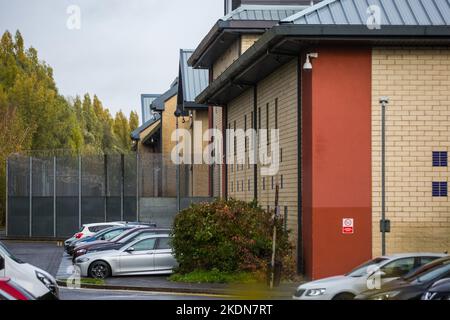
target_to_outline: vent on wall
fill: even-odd
[[[448,154],[445,150],[445,152],[439,151],[434,151],[432,155],[433,168],[434,167],[447,167],[448,165]]]
[[[447,197],[448,193],[448,183],[446,182],[432,182],[432,193],[433,197]]]

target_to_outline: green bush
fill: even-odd
[[[179,213],[175,218],[172,242],[176,257],[180,265],[178,271],[181,275],[201,270],[216,270],[223,273],[240,272],[250,272],[264,274],[268,264],[271,260],[273,228],[274,224],[273,213],[267,212],[254,203],[248,203],[231,199],[227,201],[220,200],[210,203],[194,204]],[[289,242],[288,232],[284,230],[282,219],[276,219],[277,236],[277,254],[276,259],[281,262],[292,258],[292,247]]]

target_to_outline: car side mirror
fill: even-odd
[[[101,240],[105,240],[105,237],[103,236],[99,239]]]
[[[129,248],[125,250],[125,251],[129,253],[131,253],[135,251],[136,250],[132,247]]]
[[[3,258],[4,257],[0,257],[0,270],[3,270],[5,267],[5,262]]]

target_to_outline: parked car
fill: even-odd
[[[386,256],[378,257],[359,266],[347,274],[343,275],[326,278],[300,285],[294,295],[292,299],[301,300],[351,300],[357,295],[368,289],[368,285],[373,280],[376,273],[380,276],[380,282],[385,283],[402,276],[428,263],[444,256],[446,254],[424,253],[413,253],[409,254],[397,254]]]
[[[129,230],[136,228],[139,228],[139,226],[129,226],[124,225],[120,226],[107,228],[94,234],[95,235],[88,236],[73,242],[67,247],[66,252],[71,255],[73,255],[75,249],[85,244],[89,243],[93,243],[97,241],[107,241],[123,233],[124,231]]]
[[[0,278],[0,301],[3,300],[35,300],[35,299],[32,295],[9,278]]]
[[[450,301],[450,278],[446,278],[434,283],[422,297],[422,300],[445,300]]]
[[[24,262],[17,258],[0,242],[0,278],[9,278],[34,296],[39,299],[59,299],[59,291],[55,278],[43,270]]]
[[[89,253],[76,259],[75,264],[80,270],[81,277],[88,277],[104,279],[110,276],[133,275],[162,274],[170,274],[177,265],[177,262],[173,254],[170,244],[170,237],[166,234],[158,234],[134,241],[121,247],[120,249]]]
[[[65,249],[75,241],[76,241],[85,237],[94,235],[95,234],[104,229],[118,226],[122,226],[126,224],[126,222],[111,222],[107,223],[105,222],[103,223],[99,223],[85,224],[81,227],[80,231],[76,233],[70,238],[65,241]]]
[[[450,257],[445,257],[434,261],[405,276],[382,285],[381,289],[375,290],[368,290],[357,296],[355,299],[364,300],[419,300],[428,289],[437,281],[450,277]]]
[[[112,239],[108,241],[106,240],[100,240],[82,245],[75,248],[73,254],[73,260],[80,256],[84,255],[88,253],[111,250],[116,249],[120,249],[124,245],[148,236],[156,234],[168,234],[172,231],[170,229],[148,228],[142,227],[144,228],[134,228],[126,231]]]

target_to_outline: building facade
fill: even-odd
[[[376,255],[381,254],[380,226],[381,198],[381,117],[380,96],[388,96],[386,158],[386,215],[392,224],[386,243],[387,253],[422,251],[444,252],[450,248],[450,216],[447,191],[450,106],[449,58],[450,28],[450,7],[447,1],[417,1],[405,4],[380,3],[381,18],[379,28],[368,24],[367,5],[357,0],[327,0],[284,17],[262,32],[249,31],[262,21],[245,21],[249,29],[239,31],[233,39],[226,38],[227,48],[219,47],[207,39],[215,32],[210,32],[194,53],[190,63],[193,67],[210,69],[210,84],[196,99],[197,103],[211,105],[210,112],[221,107],[223,129],[279,129],[280,147],[280,166],[277,175],[262,177],[260,166],[230,164],[223,167],[222,196],[250,201],[256,198],[262,207],[273,209],[276,185],[280,186],[280,208],[297,249],[298,270],[309,278],[318,278],[343,273]],[[247,145],[223,150],[235,156],[248,156]],[[343,221],[353,219],[353,233],[343,233]],[[248,15],[254,8],[241,6],[239,16]],[[279,7],[279,14],[288,8]]]

